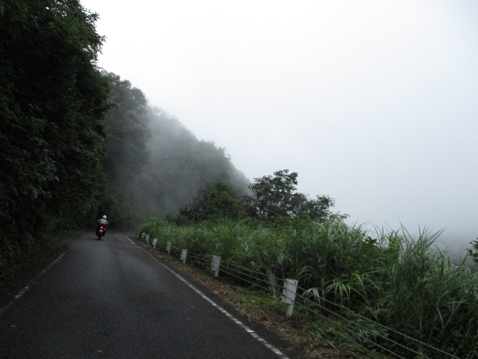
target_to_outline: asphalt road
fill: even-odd
[[[71,248],[32,283],[24,293],[7,308],[2,308],[0,316],[0,358],[49,358],[139,358],[229,358],[297,358],[285,349],[287,345],[262,329],[252,331],[250,325],[208,293],[173,272],[130,241],[124,234],[109,233],[99,242],[92,233],[85,233],[73,242]]]

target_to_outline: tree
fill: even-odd
[[[149,122],[149,109],[146,98],[142,91],[134,87],[128,80],[121,80],[120,76],[110,73],[105,74],[108,81],[110,91],[109,96],[109,110],[105,118],[106,150],[106,155],[103,160],[103,164],[107,185],[101,196],[100,211],[98,215],[108,213],[112,226],[127,228],[133,227],[142,219],[143,207],[141,200],[144,188],[140,182],[140,176],[149,160],[149,151],[147,147],[147,143],[150,137]]]
[[[250,210],[253,215],[266,220],[273,220],[279,217],[288,217],[305,216],[311,219],[322,219],[331,215],[330,209],[334,204],[334,200],[328,196],[317,196],[316,200],[311,200],[305,195],[297,192],[297,182],[298,172],[293,172],[289,174],[289,170],[285,169],[274,172],[274,176],[266,176],[254,179],[255,182],[249,186],[253,194],[250,197]]]
[[[237,220],[245,216],[245,209],[244,202],[233,193],[233,191],[225,182],[219,181],[212,185],[208,185],[199,191],[198,195],[193,202],[179,210],[179,214],[177,218],[179,223],[185,219],[196,223],[205,220],[215,220],[227,218]]]
[[[472,246],[472,248],[467,248],[468,255],[469,255],[474,262],[478,264],[478,237],[477,239],[471,242],[469,242]]]
[[[288,169],[274,172],[274,177],[270,176],[265,176],[261,178],[254,178],[255,183],[251,184],[249,188],[253,191],[252,202],[253,210],[258,217],[264,219],[270,219],[279,216],[289,216],[293,214],[298,173],[294,172],[288,175]]]
[[[0,5],[0,132],[0,235],[5,245],[19,244],[25,248],[42,241],[26,241],[25,238],[41,237],[42,233],[61,224],[61,228],[84,224],[89,213],[94,209],[103,152],[102,122],[106,111],[107,84],[96,66],[96,61],[103,39],[96,33],[95,24],[97,16],[84,10],[77,0],[4,0]]]

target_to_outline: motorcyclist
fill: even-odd
[[[104,226],[105,231],[106,233],[106,228],[108,224],[107,217],[108,216],[104,215],[99,219],[97,220],[97,224],[96,233],[98,236],[98,233],[100,226]]]

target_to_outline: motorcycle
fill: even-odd
[[[105,225],[99,225],[96,232],[96,236],[98,237],[98,240],[101,240],[101,236],[102,238],[106,233],[106,229]]]

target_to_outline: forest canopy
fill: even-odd
[[[94,24],[97,16],[84,10],[77,1],[31,0],[5,0],[0,5],[1,40],[0,45],[0,102],[2,119],[0,123],[0,202],[0,214],[1,240],[4,246],[14,246],[26,251],[32,245],[34,236],[57,228],[82,225],[97,205],[97,195],[101,187],[101,161],[105,148],[104,144],[103,119],[107,109],[108,82],[96,66],[96,59],[103,40],[96,32]]]

